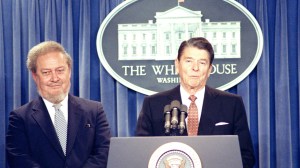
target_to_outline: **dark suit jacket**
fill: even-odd
[[[86,167],[91,168],[93,167],[102,168],[106,167],[111,134],[110,133],[110,129],[102,106],[100,102],[93,101],[84,99],[69,95],[68,106],[68,128],[66,156],[64,155],[48,112],[44,102],[41,97],[26,104],[15,110],[10,113],[8,130],[6,138],[7,158],[9,164],[11,168],[33,168],[37,167],[42,168],[64,168],[62,167],[79,168]]]
[[[253,167],[255,159],[254,158],[252,142],[247,122],[246,114],[243,102],[241,97],[230,93],[211,88],[206,86],[202,111],[198,133],[198,135],[238,135],[242,157],[244,167]],[[180,85],[170,90],[149,96],[144,98],[143,106],[139,116],[136,131],[136,136],[165,136],[164,119],[164,106],[171,103],[171,101],[175,100],[179,100],[181,103],[180,89]],[[225,122],[230,124],[217,126],[215,124],[220,122]],[[187,131],[185,129],[184,135],[187,135]]]

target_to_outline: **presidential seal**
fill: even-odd
[[[156,149],[152,155],[149,161],[148,168],[202,168],[201,162],[199,157],[195,150],[189,146],[183,143],[179,142],[171,142],[163,145]]]

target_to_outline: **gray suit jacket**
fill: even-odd
[[[102,106],[100,102],[92,101],[69,95],[68,106],[68,128],[66,156],[64,155],[48,112],[44,102],[41,97],[26,104],[15,110],[10,113],[8,130],[6,138],[7,158],[9,164],[11,168],[27,167],[56,168],[70,167],[74,168],[89,167],[99,167],[103,168],[106,167],[111,134],[110,133],[110,129]]]
[[[247,122],[246,114],[243,102],[241,97],[230,93],[211,88],[206,86],[202,111],[198,133],[198,135],[238,135],[242,157],[244,167],[253,167],[255,161],[253,151],[253,147],[251,138]],[[176,100],[181,102],[180,89],[180,85],[170,90],[145,97],[142,109],[140,113],[136,129],[136,136],[165,136],[164,119],[164,106],[171,103],[171,101]],[[220,122],[224,122],[229,124],[223,125],[215,125]],[[187,135],[187,131],[185,129],[184,135]]]

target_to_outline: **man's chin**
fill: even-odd
[[[191,88],[198,88],[200,86],[200,82],[191,82],[190,85]]]
[[[198,83],[190,83],[189,87],[191,88],[189,89],[193,89],[197,90],[203,88],[205,85]]]
[[[51,102],[57,104],[55,103],[60,103],[65,98],[67,94],[61,93],[54,94],[52,93],[53,94],[49,94],[43,97],[45,98],[45,99]]]

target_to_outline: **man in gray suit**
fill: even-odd
[[[180,77],[180,85],[170,90],[152,95],[145,98],[143,104],[138,120],[136,131],[136,136],[165,136],[165,128],[164,107],[169,104],[174,100],[177,100],[188,107],[193,103],[196,105],[195,115],[188,112],[187,122],[184,128],[188,128],[182,134],[191,136],[198,135],[238,135],[242,158],[243,166],[248,168],[253,167],[255,160],[254,158],[252,142],[247,122],[246,114],[243,102],[240,96],[212,88],[206,85],[212,69],[212,64],[214,57],[214,52],[210,43],[204,38],[198,37],[200,38],[192,38],[187,41],[183,41],[179,47],[177,59],[175,61],[176,70]],[[194,126],[188,122],[190,116],[196,116],[196,118]],[[191,100],[191,97],[196,97],[196,100]]]
[[[111,135],[109,126],[101,103],[77,97],[69,94],[71,74],[72,62],[71,58],[60,44],[52,41],[46,41],[35,46],[28,52],[27,66],[31,73],[35,82],[40,96],[36,99],[14,110],[10,113],[8,130],[6,137],[7,160],[11,168],[31,168],[35,167],[48,168],[61,168],[65,167],[80,168],[85,167],[90,168],[95,167],[100,168],[105,168],[106,166]]]

